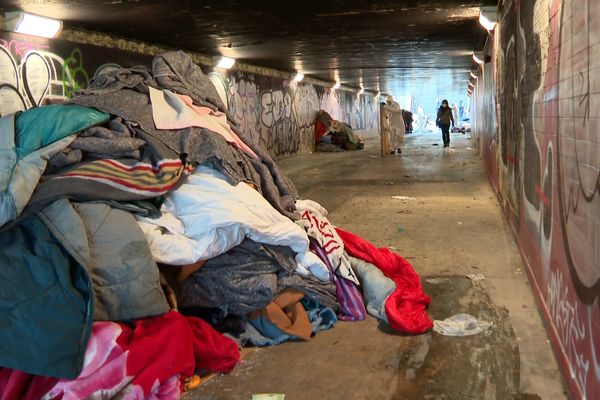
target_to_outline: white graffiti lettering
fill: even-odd
[[[548,282],[548,305],[550,313],[565,351],[569,360],[569,365],[571,377],[576,380],[583,393],[585,393],[590,364],[589,358],[579,350],[584,345],[586,337],[586,333],[589,328],[585,324],[583,318],[580,317],[580,304],[574,301],[569,301],[569,289],[565,284],[563,276],[561,271],[553,271]]]

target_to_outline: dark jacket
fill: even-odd
[[[452,113],[452,109],[450,107],[446,107],[440,106],[440,107],[437,114],[436,123],[438,125],[442,124],[445,125],[450,125],[450,124],[454,125],[454,121]]]
[[[113,209],[102,203],[88,203],[72,204],[64,198],[53,203],[37,214],[24,219],[15,227],[0,234],[0,331],[0,365],[33,374],[72,379],[78,376],[83,366],[86,348],[94,320],[122,321],[157,315],[167,312],[169,308],[159,282],[159,272],[144,236],[131,214]]]

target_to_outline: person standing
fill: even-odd
[[[444,99],[438,111],[436,121],[436,125],[441,128],[444,145],[442,147],[449,147],[450,141],[450,134],[449,136],[450,125],[454,126],[454,121],[452,109],[450,108],[446,99]]]
[[[405,132],[405,126],[400,105],[395,101],[391,95],[388,95],[384,107],[389,117],[389,123],[391,132],[390,143],[390,154],[400,154]]]

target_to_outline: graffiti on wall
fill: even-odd
[[[150,64],[151,57],[134,53],[112,49],[105,54],[106,50],[96,46],[75,44],[67,41],[42,39],[29,36],[6,32],[0,34],[0,116],[46,104],[62,102],[73,96],[74,91],[87,87],[91,79],[99,74],[112,69],[139,64]],[[110,63],[106,62],[107,54],[110,54]]]
[[[474,95],[478,105],[477,111],[471,120],[475,139],[479,141],[479,148],[482,154],[486,171],[493,187],[498,191],[498,166],[497,162],[498,140],[498,129],[496,121],[499,120],[498,113],[501,107],[497,107],[497,101],[495,83],[495,63],[491,62],[483,65],[481,73],[478,78],[478,83]]]
[[[600,398],[600,347],[596,338],[600,338],[600,220],[600,110],[600,81],[597,77],[600,70],[600,58],[592,56],[600,44],[600,25],[595,23],[600,16],[600,10],[592,0],[539,0],[531,2],[513,0],[508,6],[499,28],[497,74],[495,87],[483,86],[476,105],[479,117],[496,118],[499,136],[497,161],[491,158],[491,153],[482,152],[487,164],[497,163],[499,175],[498,195],[510,205],[507,211],[533,278],[539,290],[538,296],[545,302],[558,342],[554,343],[565,357],[561,361],[572,394],[577,398]],[[493,115],[481,99],[493,95],[493,89],[497,90],[499,114]]]
[[[372,97],[343,91],[335,91],[316,85],[296,82],[284,79],[233,71],[227,78],[227,83],[218,88],[221,97],[227,97],[229,109],[233,119],[251,140],[267,149],[276,158],[287,157],[312,151],[314,146],[314,125],[317,112],[321,109],[328,111],[334,118],[348,123],[356,130],[377,130],[378,110]],[[41,105],[62,102],[72,97],[75,91],[87,87],[92,79],[102,73],[123,67],[151,64],[152,56],[132,52],[74,43],[62,40],[48,40],[3,31],[0,35],[0,116]]]
[[[314,129],[317,112],[321,109],[325,110],[335,119],[349,123],[356,130],[377,130],[378,113],[374,98],[343,91],[336,91],[316,85],[296,82],[288,80],[234,71],[229,74],[228,80],[229,94],[229,109],[235,121],[245,133],[253,137],[276,158],[282,158],[313,151],[314,142]]]
[[[29,49],[24,55],[21,51],[16,51],[12,40],[8,45],[0,44],[0,116],[51,102],[63,101],[72,96],[74,90],[87,86],[89,79],[86,72],[81,68],[81,52],[76,48],[66,60],[58,55],[48,51],[32,48],[33,46],[22,46]]]

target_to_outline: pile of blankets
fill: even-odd
[[[264,149],[238,129],[210,80],[186,53],[172,52],[155,57],[152,66],[113,70],[99,76],[67,103],[41,107],[0,117],[0,325],[0,399],[116,397],[178,399],[186,381],[195,373],[230,372],[239,360],[241,345],[267,346],[290,340],[308,340],[318,331],[332,327],[339,320],[354,321],[364,319],[368,313],[404,333],[423,333],[433,326],[425,311],[430,301],[423,291],[418,276],[407,261],[386,249],[379,249],[357,236],[335,227],[327,220],[327,211],[315,202],[300,198],[295,188]]]

